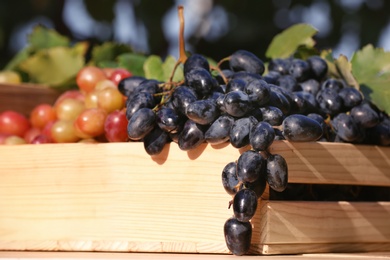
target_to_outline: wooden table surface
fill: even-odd
[[[296,260],[300,259],[309,260],[340,259],[344,260],[349,259],[356,259],[360,260],[365,259],[390,259],[390,252],[362,253],[314,254],[292,255],[257,256],[241,256],[239,257],[231,255],[193,254],[171,254],[149,253],[113,253],[91,252],[10,252],[2,251],[0,254],[0,259],[19,260],[32,260],[36,259],[53,260],[74,260],[78,259],[83,260],[95,259],[100,260],[115,260],[119,259],[136,260],[152,260],[156,259],[167,260],[175,260],[179,259],[190,260],[202,260],[209,259],[214,260],[237,259],[241,260],[258,258],[262,260],[281,260],[285,259],[289,260],[291,259]]]

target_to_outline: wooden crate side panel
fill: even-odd
[[[142,143],[115,143],[110,144],[60,144],[9,146],[0,146],[0,249],[7,250],[131,251],[148,252],[227,253],[223,233],[223,224],[232,214],[232,210],[226,209],[231,198],[223,189],[221,182],[221,171],[226,164],[237,159],[241,151],[230,146],[214,148],[204,145],[193,151],[187,152],[180,151],[175,144],[168,145],[160,155],[152,158],[144,152]],[[260,245],[275,240],[275,234],[279,234],[279,222],[271,222],[264,226],[259,225],[265,216],[273,216],[270,209],[264,215],[260,209],[254,218],[253,242]],[[287,160],[296,156],[286,149],[287,145],[283,142],[276,142],[277,151],[286,156]],[[294,169],[290,175],[293,182],[297,173]],[[373,174],[371,182],[377,181],[377,176]],[[305,214],[315,214],[309,208]],[[316,237],[311,243],[322,241]],[[301,206],[293,204],[293,209]],[[268,234],[267,239],[263,238],[264,234]],[[383,241],[383,237],[379,239],[373,241]],[[390,216],[388,211],[383,213]],[[300,243],[305,240],[296,240]]]
[[[292,254],[309,254],[313,253],[317,254],[322,253],[343,253],[343,256],[340,256],[340,258],[349,259],[375,259],[375,256],[357,255],[348,255],[345,253],[354,253],[377,252],[390,252],[390,242],[386,243],[324,243],[314,244],[316,243],[308,244],[282,244],[260,245],[254,244],[251,246],[250,253],[255,254],[269,255]],[[319,259],[330,259],[332,255],[318,255]]]
[[[279,153],[285,157],[288,162],[290,182],[295,183],[342,184],[384,186],[390,186],[390,148],[386,147],[362,145],[357,145],[341,143],[312,142],[308,143],[274,142],[271,148],[271,153]]]
[[[390,202],[305,202],[263,201],[261,204],[261,211],[265,217],[261,218],[259,223],[253,223],[267,228],[267,232],[262,233],[259,241],[254,241],[255,244],[267,244],[265,245],[279,244],[344,243],[390,243]]]
[[[24,84],[16,85],[0,83],[0,113],[7,110],[13,110],[21,113],[27,116],[31,113],[32,109],[37,105],[43,103],[53,104],[61,92],[51,88],[40,85],[28,84]]]

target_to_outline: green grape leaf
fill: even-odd
[[[296,58],[305,60],[312,56],[320,54],[318,49],[304,45],[299,45],[297,49],[295,53],[294,52],[294,57]]]
[[[163,64],[162,60],[159,56],[155,55],[150,55],[146,60],[143,67],[145,73],[145,77],[148,79],[154,79],[160,81],[164,81],[164,77]]]
[[[322,50],[320,56],[327,62],[328,68],[328,74],[330,77],[337,78],[341,78],[341,75],[340,75],[334,60],[332,50],[328,49],[330,50]]]
[[[20,64],[20,69],[28,74],[32,82],[48,85],[54,88],[66,88],[69,82],[73,82],[78,72],[84,66],[84,57],[78,53],[79,51],[69,47],[54,47],[52,48],[38,51]]]
[[[9,70],[17,70],[20,63],[25,60],[30,56],[31,50],[29,47],[26,47],[22,49],[6,64],[6,65],[4,69]]]
[[[99,62],[114,61],[120,55],[125,53],[129,53],[133,51],[132,50],[130,46],[123,44],[112,42],[106,42],[102,44],[94,47],[92,51],[92,54],[91,61],[95,64],[99,66]]]
[[[168,82],[171,76],[173,70],[177,61],[173,56],[168,56],[163,62],[160,57],[155,55],[150,55],[147,59],[144,64],[145,77],[149,79],[153,79],[164,82]],[[175,82],[178,82],[184,79],[183,66],[179,65],[176,69],[175,73],[172,80]]]
[[[359,85],[352,73],[352,64],[349,62],[347,57],[343,55],[339,55],[339,57],[335,60],[335,64],[338,72],[341,77],[348,85],[353,87],[357,89],[359,89]]]
[[[141,76],[143,77],[145,76],[144,69],[144,64],[147,58],[144,55],[132,53],[126,53],[122,54],[117,57],[118,67],[124,68],[130,71],[133,75],[137,76]]]
[[[53,29],[49,29],[43,26],[38,26],[34,27],[33,32],[29,35],[28,40],[29,46],[30,46],[32,50],[36,51],[50,48],[63,46],[61,47],[66,47],[70,45],[70,40],[66,37],[60,34],[54,30]]]
[[[177,61],[173,56],[168,56],[165,60],[162,65],[163,73],[163,80],[164,82],[168,82],[170,78],[172,72]],[[175,73],[172,80],[175,82],[178,82],[184,80],[184,76],[183,67],[182,65],[179,65],[176,69]]]
[[[381,48],[375,48],[371,45],[367,45],[360,50],[355,52],[351,60],[352,66],[352,72],[360,85],[360,89],[365,97],[373,103],[380,109],[385,111],[386,113],[390,113],[390,52],[386,52]]]
[[[316,44],[312,37],[319,31],[309,24],[300,23],[302,24],[296,24],[288,28],[282,32],[276,35],[271,42],[266,52],[266,57],[273,59],[278,58],[287,58],[294,54],[298,47],[302,45],[309,47],[312,47]]]

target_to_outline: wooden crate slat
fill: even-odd
[[[146,154],[141,143],[112,143],[108,144],[60,144],[0,146],[0,250],[120,251],[149,252],[223,253],[228,253],[223,236],[223,224],[232,214],[232,210],[227,208],[230,197],[223,189],[220,176],[223,167],[230,161],[236,160],[241,152],[229,145],[214,147],[203,145],[194,151],[186,152],[180,151],[175,143],[169,144],[159,156],[151,157]],[[324,203],[263,201],[253,221],[253,253],[264,253],[264,245],[274,248],[286,244],[322,244],[324,249],[328,243],[365,243],[387,244],[390,239],[389,223],[390,207],[389,201],[385,203],[347,204],[334,202]],[[286,142],[275,142],[272,149],[286,157],[290,168],[290,182],[298,182],[303,180],[323,183],[336,176],[340,169],[333,171],[320,171],[314,173],[300,168],[298,160],[302,160],[298,153],[305,153],[311,169],[320,169],[326,161],[338,156],[338,162],[346,160],[344,168],[357,170],[339,178],[349,183],[360,183],[364,179],[366,185],[373,185],[380,182],[384,185],[390,185],[386,180],[389,176],[385,170],[390,148],[358,147],[341,144],[335,146],[315,143],[290,145]],[[363,165],[361,171],[349,162],[349,156],[339,150],[343,147],[351,154],[367,154],[361,161],[367,163],[377,159],[371,157],[372,149],[381,154],[385,162],[374,167],[368,178]],[[332,226],[317,228],[312,218],[324,216],[323,210],[336,216],[333,220],[323,218],[324,224],[345,225],[344,231],[341,226],[333,233],[328,231]],[[316,177],[319,172],[323,178]]]
[[[25,84],[8,84],[0,83],[0,113],[6,110],[11,110],[22,113],[28,116],[34,107],[39,104],[44,103],[53,104],[61,92],[55,89],[40,85],[24,83]]]
[[[253,225],[259,225],[261,229],[267,229],[261,233],[258,241],[252,241],[256,244],[278,244],[345,243],[390,243],[390,202],[339,202],[279,201],[262,201],[260,222],[253,221]]]

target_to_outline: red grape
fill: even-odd
[[[5,134],[11,135],[15,135],[21,137],[25,136],[24,135],[30,127],[30,123],[28,119],[23,115],[20,113],[14,111],[8,110],[0,114],[0,133]]]
[[[33,127],[40,129],[42,129],[48,122],[53,121],[57,119],[56,111],[55,110],[51,105],[47,104],[40,104],[35,107],[30,114],[30,122]]]
[[[76,135],[75,130],[73,125],[73,121],[67,120],[58,120],[52,125],[51,130],[51,138],[52,138],[54,142],[61,143],[68,143],[77,142],[80,138]]]
[[[86,66],[79,71],[76,78],[76,82],[78,86],[83,92],[87,93],[95,89],[96,83],[107,78],[103,70],[97,67],[91,66]]]
[[[40,134],[41,134],[41,130],[35,127],[32,127],[25,133],[24,138],[25,139],[27,143],[31,143],[34,138]]]
[[[76,135],[80,137],[81,138],[87,138],[96,137],[100,135],[104,134],[104,124],[107,114],[108,113],[104,110],[99,108],[90,108],[92,109],[87,109],[82,112],[77,118],[74,122],[74,126],[76,131]]]
[[[55,108],[58,119],[63,120],[73,120],[77,118],[77,117],[85,108],[84,102],[76,99],[68,98],[63,100],[59,103],[57,103]]]
[[[126,117],[126,112],[123,110],[118,110],[111,112],[107,117],[105,121],[104,128],[105,135],[108,141],[111,142],[126,142],[128,139],[127,131],[127,127],[128,121]]]
[[[125,104],[125,102],[122,95],[117,88],[107,88],[100,90],[98,94],[98,107],[103,109],[107,112],[109,113],[113,111],[118,110],[123,108]]]
[[[118,68],[114,70],[109,78],[113,83],[117,86],[121,80],[125,78],[133,76],[132,75],[132,73],[127,70],[123,68]]]

